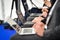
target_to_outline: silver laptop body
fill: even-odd
[[[7,18],[6,21],[15,31],[16,29],[16,32],[20,35],[24,35],[35,34],[34,28],[30,27],[32,28],[21,28],[13,19],[9,18]]]

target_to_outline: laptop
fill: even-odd
[[[6,21],[15,31],[16,29],[16,32],[20,35],[24,35],[35,34],[35,32],[34,28],[30,27],[32,28],[21,28],[13,19],[9,18],[7,18]]]

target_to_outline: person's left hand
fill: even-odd
[[[32,27],[36,30],[35,31],[38,36],[43,36],[44,32],[44,28],[45,24],[41,22],[39,22],[35,23]]]

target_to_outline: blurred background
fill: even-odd
[[[0,0],[0,20],[5,20],[9,15],[10,17],[11,11],[12,1],[14,0]],[[9,28],[5,29],[4,26],[6,25],[0,24],[0,40],[10,40],[10,39],[14,34],[15,36],[16,31],[15,30],[7,29]],[[15,3],[14,4],[12,14],[11,18],[13,18],[11,19],[17,18],[16,12]],[[21,6],[21,11],[24,17],[25,15],[25,13],[22,3],[20,4]],[[53,0],[53,1],[54,1],[55,0]],[[59,21],[58,20],[58,22],[59,22]],[[7,25],[7,27],[8,27],[8,26]]]
[[[0,40],[10,40],[10,37],[14,35],[16,33],[15,30],[5,29],[4,30],[4,25],[0,25]]]
[[[7,16],[10,16],[11,10],[12,0],[0,0],[0,20],[4,20]],[[4,30],[4,25],[2,24],[0,24],[0,40],[10,40],[10,37],[14,35],[16,33],[15,30],[5,29]],[[16,12],[15,8],[15,4],[14,7],[12,14],[14,17],[11,18],[17,18],[17,16],[15,10]]]

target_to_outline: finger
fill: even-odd
[[[46,12],[44,12],[40,15],[46,17],[47,17],[48,13]]]
[[[39,22],[45,18],[39,17],[38,17],[31,22],[36,22],[34,23]]]
[[[48,9],[46,8],[42,8],[42,12],[48,12]]]
[[[37,17],[33,19],[32,22],[35,22],[37,18]]]

